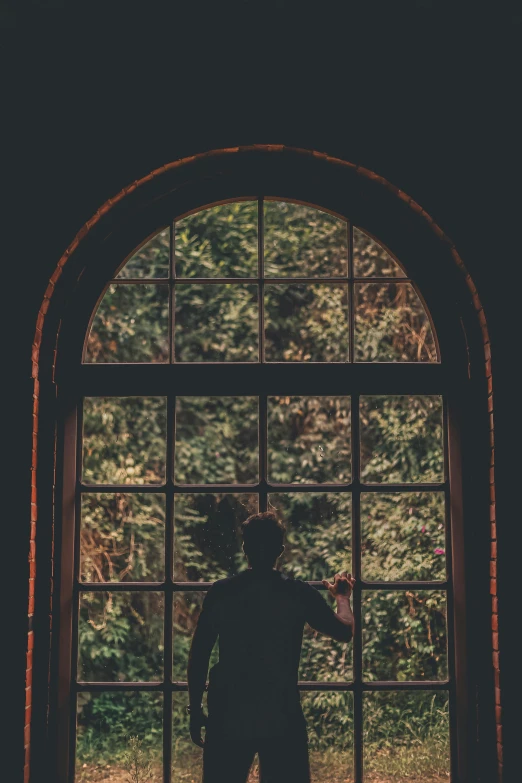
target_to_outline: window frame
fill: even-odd
[[[448,682],[362,682],[362,637],[360,632],[354,640],[354,683],[301,683],[301,690],[351,690],[354,694],[354,739],[355,783],[362,779],[362,694],[368,691],[447,690],[450,698],[451,780],[464,779],[466,720],[466,677],[461,465],[460,460],[460,395],[450,363],[359,363],[353,362],[354,317],[352,264],[350,258],[348,268],[351,337],[349,363],[308,362],[177,362],[170,364],[77,364],[61,394],[63,459],[62,506],[63,518],[60,608],[59,743],[65,751],[59,758],[60,781],[73,781],[76,709],[70,709],[76,672],[77,646],[72,634],[77,619],[79,590],[84,591],[86,583],[75,581],[79,560],[79,500],[82,492],[155,492],[167,494],[166,539],[166,570],[164,583],[94,583],[88,590],[165,590],[165,618],[171,617],[175,591],[203,591],[210,583],[173,582],[173,534],[167,532],[172,525],[174,497],[179,492],[259,492],[261,510],[266,509],[268,492],[352,492],[352,522],[353,572],[358,581],[353,600],[357,626],[361,628],[361,590],[383,590],[440,588],[447,590],[448,644]],[[360,493],[444,490],[446,513],[447,580],[443,582],[361,582]],[[177,485],[172,481],[175,434],[174,404],[176,396],[202,395],[210,386],[215,396],[252,394],[260,398],[259,430],[260,478],[258,485]],[[269,484],[266,478],[266,436],[268,395],[344,395],[352,397],[352,482],[348,485],[293,485]],[[78,477],[81,464],[82,398],[86,396],[121,396],[166,396],[167,402],[167,461],[167,482],[148,488],[141,485],[82,485]],[[442,485],[402,484],[361,484],[359,476],[358,397],[365,395],[434,394],[443,396],[443,420],[445,477]],[[95,691],[127,690],[161,691],[166,695],[186,690],[186,683],[171,682],[172,623],[165,623],[165,675],[163,683],[89,683],[83,690]],[[166,777],[171,765],[172,701],[164,697],[164,766]],[[361,282],[411,282],[425,307],[437,342],[433,319],[417,286],[407,278],[361,278]],[[225,281],[218,278],[187,278],[185,282],[215,284]],[[259,277],[244,282],[258,282],[261,301],[264,285],[261,260]],[[326,282],[329,278],[291,278],[287,282]],[[258,308],[262,336],[263,307]],[[238,277],[225,282],[243,282]],[[170,352],[173,344],[169,333]]]

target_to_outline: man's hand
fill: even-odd
[[[329,592],[334,598],[338,598],[340,596],[345,596],[350,599],[355,582],[355,579],[348,572],[336,573],[333,581],[331,584],[326,580],[322,580],[322,584],[326,587]]]
[[[207,723],[207,717],[202,710],[196,710],[190,713],[190,719],[189,728],[192,741],[199,747],[203,748],[204,744],[204,740],[202,738],[202,729]]]

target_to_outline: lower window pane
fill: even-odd
[[[299,680],[307,682],[341,682],[353,680],[352,657],[352,643],[340,642],[327,637],[314,630],[309,626],[305,624],[299,670]],[[323,594],[328,604],[336,611],[335,602],[327,595]]]
[[[86,397],[83,403],[83,453],[82,472],[83,482],[90,484],[160,484],[165,478],[166,436],[166,397]]]
[[[307,581],[317,581],[327,578],[332,578],[337,571],[351,571],[351,493],[306,493],[275,493],[268,495],[269,507],[276,510],[286,525],[285,550],[280,561],[282,570],[294,577]]]
[[[310,763],[312,783],[350,783],[354,780],[353,771],[353,697],[351,692],[301,692],[301,702],[308,729]]]
[[[361,494],[362,568],[363,579],[369,581],[389,581],[442,580],[446,578],[444,493],[411,493],[365,493]]]
[[[423,691],[415,692],[373,692],[363,694],[363,705],[364,779],[365,783],[434,783],[448,783],[450,774],[449,711],[448,694]]]
[[[81,682],[154,681],[163,679],[163,660],[164,594],[157,592],[85,592],[80,594],[78,678]]]
[[[164,572],[165,496],[160,494],[103,494],[94,493],[82,495],[80,544],[81,552],[80,574],[83,581],[92,582],[119,581],[162,581]]]
[[[241,523],[250,515],[258,511],[258,496],[254,494],[177,494],[175,498],[174,567],[174,581],[211,581],[236,574],[247,567],[247,561],[242,549]]]
[[[444,591],[409,591],[371,591],[363,594],[362,609],[363,655],[363,679],[370,681],[395,681],[445,680],[448,674],[447,667],[446,596]]]
[[[377,395],[373,396],[361,396],[359,412],[360,423],[361,479],[367,483],[436,483],[444,481],[443,420],[442,396]]]
[[[202,765],[203,755],[201,749],[191,742],[189,730],[189,716],[186,711],[189,701],[188,692],[175,692],[173,696],[172,706],[173,712],[173,719],[172,772],[171,783],[199,783],[202,779],[203,763]],[[204,713],[207,714],[206,691],[203,698]],[[202,732],[203,740],[205,737],[205,728]]]
[[[289,397],[268,397],[268,481],[281,484],[328,483],[349,484],[351,473],[350,397]]]
[[[77,699],[76,783],[121,783],[137,780],[149,783],[163,783],[162,763],[162,694],[139,692],[102,693],[98,694],[79,692]],[[135,775],[137,769],[140,776]]]
[[[257,480],[259,471],[258,442],[258,398],[252,396],[234,397],[194,397],[177,397],[176,409],[175,475],[177,482],[184,484],[213,483],[224,484],[253,483]]]
[[[193,636],[201,610],[206,593],[202,592],[183,591],[174,594],[173,611],[173,680],[179,682],[186,682],[189,651]],[[209,669],[219,660],[218,644],[216,644],[212,652],[209,664]]]

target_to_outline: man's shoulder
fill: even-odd
[[[209,595],[211,593],[216,596],[232,591],[243,584],[245,580],[245,576],[246,572],[239,572],[241,573],[231,576],[222,578],[214,581],[208,591]]]
[[[252,575],[250,571],[243,571],[235,575],[216,580],[210,587],[208,592],[216,596],[234,592],[235,590],[239,590],[251,581]],[[305,581],[294,577],[281,571],[275,571],[272,578],[286,589],[299,595],[308,596],[317,592],[314,588]]]

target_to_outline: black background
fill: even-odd
[[[3,331],[5,405],[3,427],[14,429],[5,440],[3,564],[13,569],[10,583],[4,582],[3,598],[14,619],[2,622],[3,646],[14,658],[2,670],[14,692],[4,711],[7,721],[5,770],[12,758],[15,774],[5,779],[19,780],[23,763],[23,718],[29,517],[31,399],[30,356],[36,318],[46,284],[65,248],[98,207],[132,181],[177,158],[220,147],[272,143],[314,149],[370,168],[413,197],[454,241],[476,285],[485,310],[491,337],[495,408],[501,665],[504,709],[505,781],[517,780],[520,656],[517,644],[522,615],[518,598],[521,514],[520,509],[520,290],[517,278],[522,258],[520,228],[520,55],[521,15],[515,4],[440,3],[424,0],[380,3],[200,2],[172,3],[72,3],[51,1],[26,3],[18,13],[6,5],[0,14],[4,45],[2,133],[2,311],[8,315]]]

